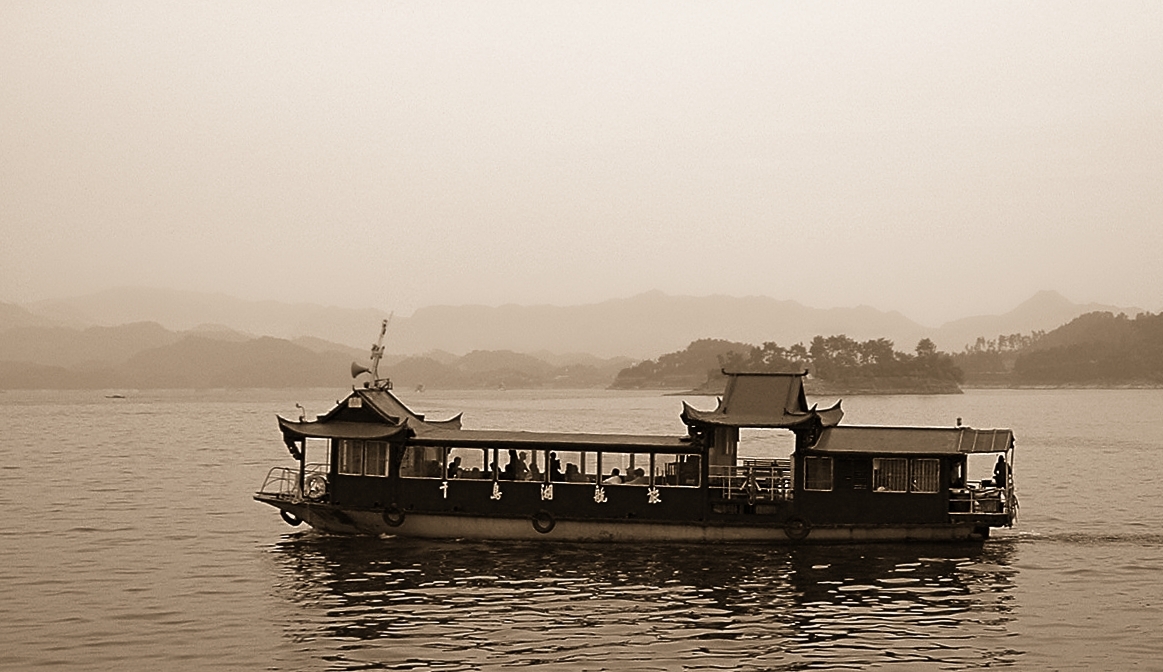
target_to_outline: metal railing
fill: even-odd
[[[790,460],[785,459],[765,460],[744,459],[741,465],[732,466],[710,465],[709,470],[709,488],[722,499],[745,499],[753,503],[759,501],[773,502],[791,499],[791,470]]]
[[[277,466],[270,469],[259,491],[260,494],[269,495],[289,499],[298,499],[302,497],[299,487],[299,467],[283,467]],[[314,475],[320,475],[326,477],[329,465],[321,463],[308,463],[305,468],[305,480]]]
[[[1007,488],[989,487],[975,488],[951,488],[949,501],[950,513],[954,515],[1009,514],[1013,507],[1011,500],[1012,496],[1011,491]]]

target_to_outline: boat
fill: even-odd
[[[353,365],[353,376],[372,374],[328,411],[312,420],[277,417],[284,444],[298,465],[273,467],[253,499],[277,508],[288,525],[307,524],[324,533],[450,539],[509,540],[809,543],[813,542],[984,541],[993,528],[1013,526],[1019,508],[1013,480],[1014,436],[1009,429],[976,429],[959,425],[944,427],[843,426],[840,402],[823,409],[807,404],[804,382],[807,372],[773,373],[727,372],[727,389],[713,410],[700,410],[683,401],[680,417],[688,432],[674,436],[463,429],[461,415],[436,421],[412,410],[394,394],[390,380],[377,376],[379,345],[373,347],[373,369]],[[769,429],[790,438],[787,456],[747,457],[740,452],[740,436]],[[974,462],[979,473],[982,461],[994,466],[991,478],[968,479]]]

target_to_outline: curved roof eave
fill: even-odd
[[[377,423],[344,421],[296,421],[277,416],[278,422],[286,442],[309,438],[334,439],[389,440],[411,430],[406,423],[394,425]]]

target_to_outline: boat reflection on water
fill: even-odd
[[[308,532],[287,536],[271,549],[272,558],[283,568],[275,595],[287,604],[287,634],[311,660],[302,664],[333,669],[403,668],[412,669],[478,669],[512,665],[551,664],[560,669],[629,668],[803,669],[807,667],[859,667],[881,664],[927,669],[935,664],[969,668],[1015,665],[1023,653],[1014,649],[1011,608],[1016,540],[958,546],[875,544],[798,547],[617,546],[592,544],[476,543],[329,536]]]

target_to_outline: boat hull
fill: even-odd
[[[348,509],[321,503],[289,500],[259,495],[255,499],[276,507],[290,517],[326,533],[352,535],[388,535],[433,539],[512,540],[582,542],[776,543],[840,543],[980,541],[988,537],[988,528],[968,523],[861,525],[812,525],[802,518],[793,527],[770,519],[757,522],[728,520],[679,522],[669,521],[598,520],[558,518],[543,510],[525,517],[473,515],[461,513],[431,513]]]

